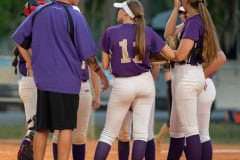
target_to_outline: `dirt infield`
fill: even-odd
[[[240,145],[214,145],[213,147],[214,151],[213,156],[213,160],[240,160]],[[3,160],[15,160],[17,155],[17,153],[20,141],[18,140],[0,140],[0,159]],[[95,148],[97,143],[98,142],[94,140],[90,140],[87,144],[87,147],[86,160],[92,160],[94,155]],[[157,151],[156,158],[158,160],[165,160],[167,155],[168,144],[163,144],[163,150],[161,153]],[[107,160],[117,160],[117,147],[116,143],[114,143]],[[45,160],[52,160],[52,154],[51,141],[48,142],[47,151],[45,156]],[[181,160],[185,160],[184,155],[181,159]]]

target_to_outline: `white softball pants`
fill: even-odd
[[[212,79],[208,78],[206,80],[206,85],[205,89],[201,92],[198,98],[197,113],[198,126],[199,126],[200,137],[201,143],[205,142],[210,140],[209,131],[210,116],[211,108],[213,102],[216,96],[216,90],[213,82]]]
[[[102,132],[99,140],[108,144],[111,145],[114,141],[118,135],[124,119],[129,111],[129,109],[132,105],[133,111],[133,140],[139,140],[148,141],[148,131],[149,125],[151,118],[151,113],[155,96],[155,89],[154,82],[152,76],[150,72],[145,72],[140,75],[131,77],[118,78],[114,78],[113,83],[112,91],[110,96],[108,105],[107,109],[106,120],[104,128]]]
[[[120,131],[118,138],[120,141],[125,142],[130,141],[131,137],[132,127],[132,113],[133,112],[129,111],[126,116],[122,125]],[[153,139],[154,137],[154,127],[153,129],[154,123],[154,116],[155,108],[155,104],[154,102],[152,109],[150,119],[148,133],[148,141]]]
[[[85,144],[87,139],[86,137],[89,121],[91,115],[92,103],[92,98],[91,87],[89,81],[85,82],[82,82],[80,91],[79,96],[79,106],[77,118],[77,128],[74,129],[72,133],[72,144]],[[58,141],[58,137],[59,133],[58,131],[54,131],[53,139],[53,143],[57,143]]]
[[[174,138],[188,137],[194,135],[199,134],[198,124],[197,117],[197,102],[199,94],[203,91],[205,83],[205,80],[203,70],[201,65],[196,66],[192,66],[188,64],[183,65],[175,64],[174,68],[171,68],[172,84],[172,110],[170,118],[170,136]]]
[[[19,95],[24,105],[25,113],[26,122],[28,122],[30,120],[32,121],[28,124],[28,128],[30,128],[34,126],[34,123],[33,118],[36,114],[37,98],[37,89],[34,82],[33,77],[27,77],[23,76],[19,82]]]

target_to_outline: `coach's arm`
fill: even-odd
[[[96,56],[93,56],[89,58],[86,61],[86,62],[89,66],[92,71],[96,72],[96,73],[99,77],[101,80],[103,85],[102,90],[103,91],[107,90],[109,87],[109,82],[106,76],[100,66],[97,60]]]

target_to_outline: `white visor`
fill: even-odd
[[[72,5],[73,9],[79,12],[81,12],[78,6],[73,5],[73,7]]]
[[[179,11],[185,12],[185,9],[181,6],[179,9]]]
[[[133,19],[135,17],[133,13],[128,6],[126,1],[122,3],[115,3],[112,5],[116,8],[120,8],[124,9],[124,10],[129,16],[130,17]]]

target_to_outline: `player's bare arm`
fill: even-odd
[[[189,54],[194,44],[194,41],[190,39],[182,39],[180,42],[178,50],[176,52],[176,56],[174,60],[174,61],[179,62],[185,60]]]
[[[221,50],[219,50],[218,53],[216,60],[210,64],[204,69],[204,73],[206,78],[208,77],[221,67],[226,61],[227,60],[225,55],[223,51]]]
[[[97,58],[94,56],[91,57],[86,60],[86,62],[89,66],[91,70],[92,70],[99,76],[101,80],[103,85],[102,90],[103,91],[107,90],[109,87],[109,82],[106,76],[103,72],[101,68],[98,63]]]
[[[102,65],[103,69],[108,70],[109,68],[109,64],[110,58],[108,54],[104,52],[102,52]]]
[[[18,49],[20,53],[23,57],[26,62],[26,66],[29,72],[32,73],[32,72],[31,57],[28,51],[29,50],[27,50],[19,45],[17,45]]]
[[[164,34],[164,38],[168,37],[169,36],[174,35],[174,34],[176,31],[176,24],[178,16],[178,11],[181,5],[180,1],[179,0],[175,0],[174,3],[174,8],[172,13],[166,25],[165,31]]]
[[[151,73],[153,77],[154,81],[155,80],[158,78],[160,70],[160,65],[152,65]]]
[[[100,107],[100,90],[99,83],[99,79],[96,73],[90,69],[89,72],[90,70],[91,85],[92,83],[93,92],[92,107],[95,111],[96,110]]]
[[[168,59],[173,60],[175,58],[175,54],[173,50],[167,45],[165,45],[162,50],[163,55]]]

